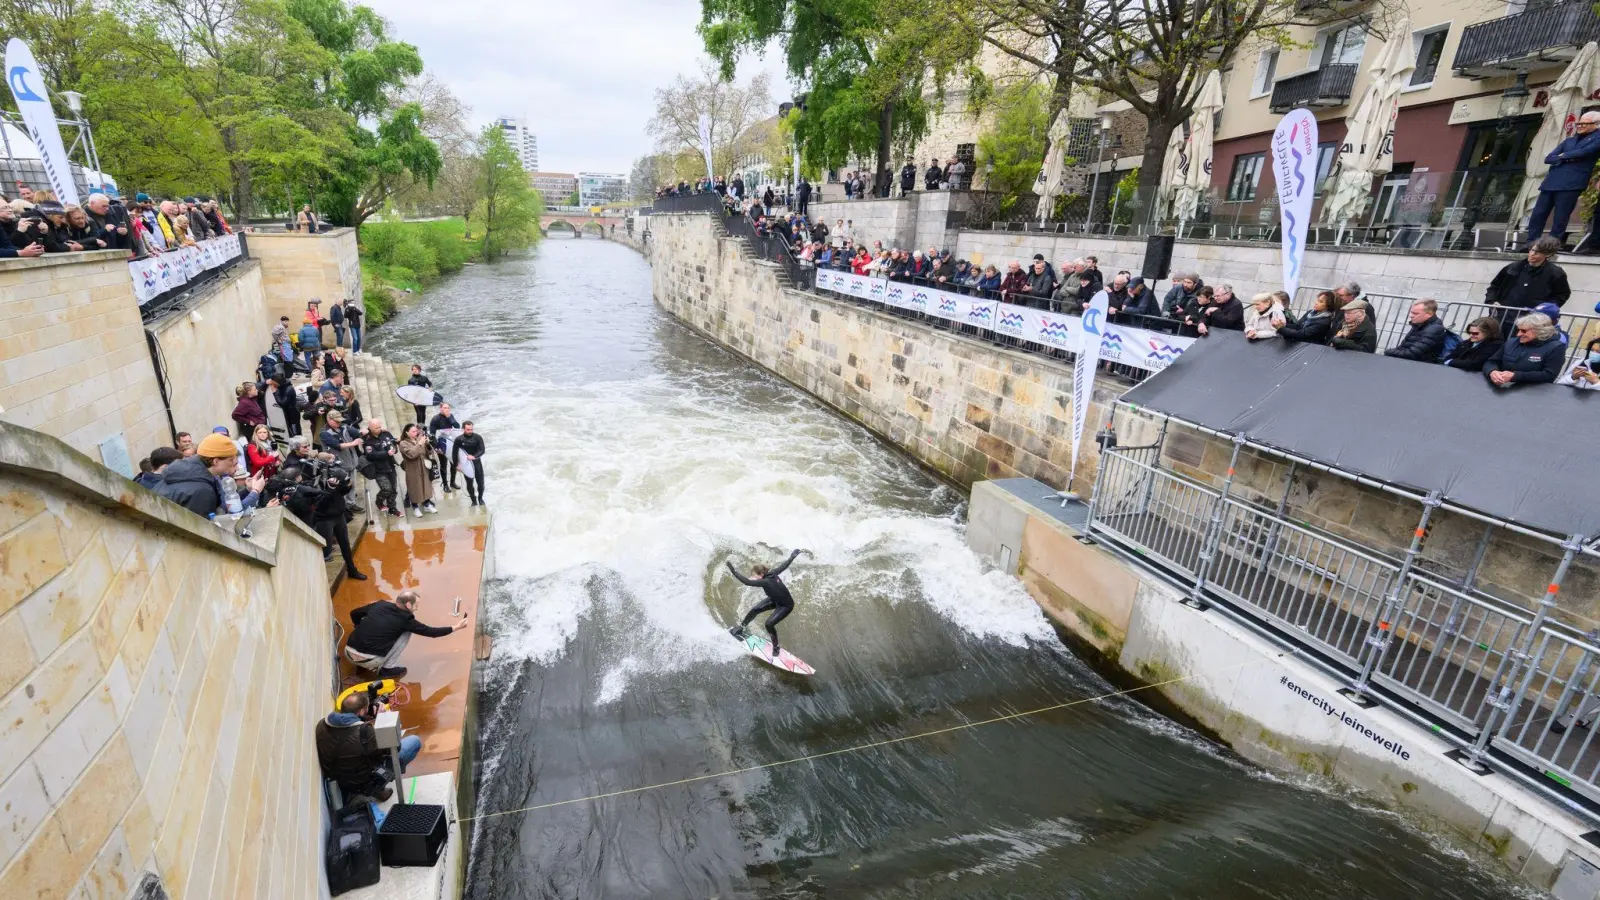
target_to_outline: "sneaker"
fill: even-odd
[[[423,504],[421,508],[422,512],[430,514],[437,513],[437,508],[431,500]]]
[[[346,577],[352,580],[359,581],[363,581],[368,580],[368,576],[355,569],[347,569]]]
[[[421,510],[414,506],[410,508],[410,514],[414,517],[420,518],[423,514]]]
[[[390,668],[380,668],[376,673],[378,678],[383,679],[398,679],[404,677],[408,671],[407,667],[401,666]]]

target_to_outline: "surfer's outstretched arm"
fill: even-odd
[[[737,572],[730,561],[726,563],[729,572],[739,581],[748,586],[760,586],[761,582],[749,579]]]
[[[797,549],[793,551],[788,559],[774,568],[769,572],[769,576],[775,576],[780,574],[786,570],[803,550]]]

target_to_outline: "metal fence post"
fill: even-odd
[[[1096,480],[1088,503],[1087,516],[1084,532],[1080,540],[1092,540],[1095,522],[1095,515],[1102,486],[1105,482],[1107,469],[1115,462],[1116,450],[1108,450],[1101,455],[1100,463],[1097,467]]]
[[[1221,541],[1222,521],[1235,476],[1238,459],[1247,439],[1241,434],[1233,436],[1233,449],[1220,494],[1213,501],[1213,511],[1201,547],[1196,579],[1189,596],[1181,602],[1200,611],[1209,607],[1203,599],[1204,588],[1214,569]]]
[[[1355,682],[1348,690],[1347,696],[1359,702],[1365,701],[1371,674],[1382,661],[1393,638],[1392,620],[1404,609],[1405,598],[1409,590],[1408,577],[1422,548],[1422,544],[1427,534],[1433,512],[1442,504],[1442,493],[1433,489],[1422,502],[1423,510],[1403,561],[1394,578],[1391,588],[1380,605],[1376,622],[1365,642],[1368,648],[1365,662]]]
[[[1502,734],[1510,727],[1538,669],[1532,655],[1533,647],[1551,611],[1556,605],[1560,588],[1570,566],[1582,545],[1582,536],[1574,534],[1562,543],[1563,556],[1534,617],[1528,626],[1522,648],[1506,654],[1513,661],[1502,685],[1491,685],[1485,702],[1489,709],[1485,721],[1472,747],[1461,760],[1462,764],[1477,772],[1489,771],[1482,759],[1491,738],[1496,732],[1496,712],[1503,713],[1498,729]],[[1524,664],[1527,668],[1514,692],[1512,686]]]
[[[1260,557],[1261,563],[1264,567],[1271,556],[1280,537],[1289,501],[1289,495],[1293,485],[1298,466],[1298,461],[1291,461],[1286,476],[1283,492],[1275,512],[1267,538],[1263,543],[1263,548]]]

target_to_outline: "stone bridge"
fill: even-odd
[[[607,234],[613,225],[620,229],[626,227],[625,218],[621,216],[593,214],[585,211],[556,211],[543,214],[540,221],[541,230],[548,235],[553,227],[562,232],[569,231],[579,236],[585,233]]]

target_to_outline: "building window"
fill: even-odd
[[[1417,60],[1415,69],[1409,82],[1409,86],[1422,86],[1430,84],[1434,81],[1448,34],[1449,25],[1445,24],[1426,31],[1413,32],[1414,46]]]
[[[1367,29],[1364,23],[1356,22],[1322,33],[1319,37],[1321,41],[1320,54],[1314,53],[1313,58],[1318,60],[1317,68],[1335,64],[1359,65],[1362,59],[1367,35]]]
[[[1317,166],[1315,179],[1313,197],[1321,196],[1325,184],[1337,155],[1340,143],[1335,141],[1319,143],[1318,148]]]
[[[1234,158],[1233,167],[1228,186],[1227,199],[1230,202],[1250,201],[1255,199],[1258,185],[1266,154],[1262,152],[1242,154]]]
[[[1255,79],[1253,84],[1252,97],[1265,96],[1271,92],[1274,80],[1276,68],[1279,60],[1279,50],[1275,48],[1268,50],[1262,51],[1258,57]]]

